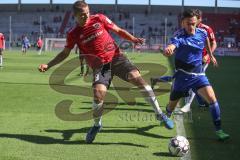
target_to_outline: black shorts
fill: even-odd
[[[112,62],[105,64],[100,68],[96,69],[93,69],[93,85],[98,84],[104,84],[108,89],[110,85],[113,77],[113,76],[117,76],[123,80],[128,82],[128,73],[134,70],[138,70],[138,68],[129,61],[125,56],[121,54],[122,55],[117,56],[113,58]]]

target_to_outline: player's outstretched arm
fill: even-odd
[[[217,61],[213,54],[211,47],[211,45],[209,39],[210,38],[207,38],[205,46],[206,46],[207,52],[209,54],[211,61],[213,64],[213,65],[217,67],[218,65]]]
[[[211,27],[209,27],[207,33],[208,31],[208,36],[210,43],[211,50],[214,55],[214,53],[215,49],[216,51],[217,46],[217,42],[216,41],[214,32]]]
[[[173,55],[174,51],[176,47],[175,45],[171,44],[169,45],[165,48],[163,53],[165,56],[169,56]]]
[[[132,35],[128,32],[125,30],[121,28],[116,25],[114,25],[112,29],[113,33],[114,32],[121,37],[132,42],[136,44],[142,44],[146,41],[145,40],[144,38],[138,38]]]
[[[211,48],[212,53],[214,54],[215,49],[216,51],[217,45],[216,40],[210,42]]]
[[[65,47],[58,55],[47,64],[40,64],[38,69],[39,69],[40,72],[44,72],[46,71],[53,66],[61,62],[69,56],[71,49]]]

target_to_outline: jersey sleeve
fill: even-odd
[[[174,33],[174,37],[170,39],[170,44],[172,44],[176,46],[176,48],[180,48],[179,47],[183,42],[182,37],[181,39],[181,35],[183,35],[184,31],[183,29],[180,29],[175,32]]]
[[[105,29],[109,30],[113,30],[112,29],[115,24],[107,17],[105,15],[99,14],[99,16],[103,25]]]
[[[209,27],[207,31],[208,37],[211,42],[216,41],[214,33],[212,29],[212,28]]]
[[[176,48],[180,48],[179,47],[181,44],[181,40],[178,36],[176,36],[172,38],[171,37],[170,44],[172,44],[176,46]]]
[[[65,47],[71,49],[73,49],[76,43],[76,41],[75,41],[73,36],[71,35],[73,34],[69,34],[72,32],[68,33],[67,34],[66,43]]]

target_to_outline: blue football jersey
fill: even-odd
[[[175,65],[176,69],[181,69],[185,70],[189,72],[195,72],[197,73],[202,72],[202,53],[205,46],[206,38],[207,40],[207,32],[203,29],[199,28],[196,28],[196,31],[194,35],[188,35],[184,29],[181,29],[176,32],[175,32],[174,36],[171,40],[171,44],[175,45],[176,46],[175,55]]]
[[[22,45],[26,45],[26,46],[30,44],[29,40],[25,37],[22,41]]]

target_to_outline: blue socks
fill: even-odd
[[[221,123],[220,114],[220,110],[218,102],[217,101],[211,104],[209,105],[211,106],[209,106],[213,121],[214,125],[216,130],[220,130],[221,128]]]

